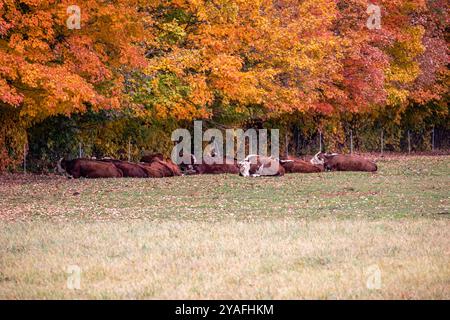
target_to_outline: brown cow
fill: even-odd
[[[240,175],[246,177],[253,176],[251,177],[268,176],[282,176],[285,174],[285,170],[278,160],[270,157],[255,155],[251,155],[238,163]]]
[[[165,165],[170,171],[171,172],[171,176],[181,176],[182,174],[181,170],[180,169],[170,158],[167,158],[163,161],[161,161],[163,165]]]
[[[312,164],[322,164],[327,171],[354,171],[373,172],[377,172],[377,165],[371,161],[370,161],[359,156],[348,155],[334,154],[320,153],[315,155],[311,161]]]
[[[141,158],[140,162],[151,163],[155,160],[159,160],[164,161],[164,157],[163,154],[159,153],[156,153],[152,154],[146,155]]]
[[[146,173],[147,177],[152,178],[161,178],[165,177],[166,168],[159,163],[158,162],[146,163],[142,162],[138,164]]]
[[[62,158],[58,162],[57,168],[60,173],[66,173],[70,176],[74,178],[78,178],[82,177],[89,178],[118,178],[123,177],[123,172],[119,169],[112,163],[105,162],[88,159],[82,159],[66,160]]]
[[[216,157],[212,157],[208,158],[204,158],[202,164],[193,164],[193,170],[198,174],[239,174],[239,168],[235,160],[224,157],[220,159],[213,159]]]
[[[218,156],[205,156],[202,163],[199,163],[194,155],[190,154],[184,154],[180,159],[181,162],[180,167],[184,174],[190,175],[201,174],[239,174],[239,168],[235,159],[223,157],[224,158],[218,158]]]
[[[116,167],[122,171],[123,175],[123,177],[138,178],[147,178],[148,176],[147,172],[140,166],[137,164],[126,161],[117,160],[113,159],[103,159],[100,161],[104,162],[108,162],[113,163]]]
[[[151,162],[141,162],[139,165],[142,169],[146,171],[147,175],[152,178],[158,178],[176,176],[181,176],[182,174],[178,166],[174,163],[173,163],[171,159],[160,160],[160,157],[151,157],[143,159]]]
[[[280,159],[280,163],[283,167],[285,169],[286,173],[314,173],[323,172],[324,170],[323,166],[319,165],[314,165],[309,162],[302,160],[298,158],[290,157],[286,157],[288,158]]]

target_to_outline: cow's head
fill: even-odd
[[[249,161],[242,161],[238,163],[239,171],[241,176],[245,177],[249,177],[250,176],[250,172],[251,164]]]
[[[198,162],[196,158],[193,154],[187,153],[185,154],[180,155],[178,159],[173,159],[172,157],[172,161],[178,165],[181,171],[185,173],[186,174],[191,174],[196,173],[196,167],[198,166]]]
[[[239,170],[241,176],[248,177],[250,176],[250,172],[251,166],[252,163],[256,163],[258,158],[258,155],[248,155],[244,160],[240,161],[237,162],[237,163]],[[236,161],[238,160],[236,159],[235,159]]]
[[[338,155],[337,153],[325,153],[319,152],[310,160],[311,164],[316,165],[326,165],[326,162],[330,159]]]
[[[67,171],[66,164],[66,160],[64,158],[60,158],[57,163],[56,170],[56,172],[66,177],[70,178],[72,177]]]
[[[65,162],[64,158],[60,158],[57,163],[56,171],[61,174],[65,174],[66,173],[65,166]]]
[[[324,165],[325,161],[325,154],[321,152],[318,152],[310,161],[311,164],[316,165]]]

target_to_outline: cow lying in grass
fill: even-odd
[[[215,157],[204,158],[202,164],[194,164],[193,169],[198,174],[239,174],[239,168],[236,161],[233,159],[229,159],[225,157],[218,158],[217,156]]]
[[[283,167],[284,168],[286,173],[317,173],[325,171],[322,165],[315,165],[309,162],[302,160],[298,158],[290,157],[285,157],[287,158],[280,159],[280,163]]]
[[[174,163],[173,163],[171,159],[166,159],[160,154],[156,154],[154,155],[146,156],[141,159],[141,163],[139,165],[142,169],[146,171],[147,175],[152,178],[157,178],[177,176],[181,176],[182,174],[180,168]]]
[[[161,160],[158,158],[153,158],[152,163],[135,163],[113,159],[108,159],[106,158],[101,160],[87,159],[82,159],[66,160],[62,159],[58,162],[57,167],[58,172],[65,174],[73,178],[78,178],[82,177],[87,178],[118,178],[122,177],[141,178],[157,178],[177,176],[181,175],[180,169],[169,159]]]
[[[205,174],[239,174],[239,168],[235,159],[220,158],[214,157],[205,157],[201,163],[199,163],[194,155],[190,154],[187,154],[182,156],[180,167],[183,172],[188,175]]]
[[[323,165],[325,170],[330,171],[354,171],[373,172],[377,172],[377,165],[371,161],[366,159],[359,156],[349,155],[335,154],[320,153],[319,151],[311,160],[311,164],[316,165]]]
[[[114,164],[117,168],[121,170],[123,174],[123,177],[136,178],[145,178],[149,177],[146,171],[138,164],[130,162],[112,159],[103,159],[99,161],[106,162],[108,162]]]
[[[69,177],[76,178],[84,177],[87,178],[119,178],[123,177],[123,172],[112,163],[110,162],[105,162],[88,159],[78,159],[70,160],[60,159],[57,164],[57,168],[59,172],[69,175]]]
[[[270,157],[266,157],[255,155],[251,155],[239,163],[240,171],[240,176],[282,176],[286,173],[318,173],[324,171],[323,166],[319,165],[315,165],[297,158],[289,157],[282,159],[277,159]]]
[[[246,177],[253,176],[251,177],[268,176],[282,176],[285,174],[285,170],[278,159],[271,158],[271,157],[256,155],[249,155],[248,157],[238,163],[240,175]]]

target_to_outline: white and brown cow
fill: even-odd
[[[271,157],[256,155],[250,155],[242,161],[238,162],[239,171],[239,175],[246,177],[273,176],[282,176],[285,174],[285,170],[281,164],[279,160]]]

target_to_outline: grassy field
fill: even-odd
[[[71,298],[131,298],[146,299],[161,298],[300,299],[385,298],[389,299],[450,298],[450,156],[430,157],[423,156],[379,160],[378,174],[354,173],[328,173],[305,175],[290,175],[280,178],[243,178],[236,176],[194,176],[146,180],[69,180],[59,177],[37,176],[0,176],[0,299]],[[69,289],[66,282],[74,277],[66,271],[71,264],[80,267],[80,290]]]

